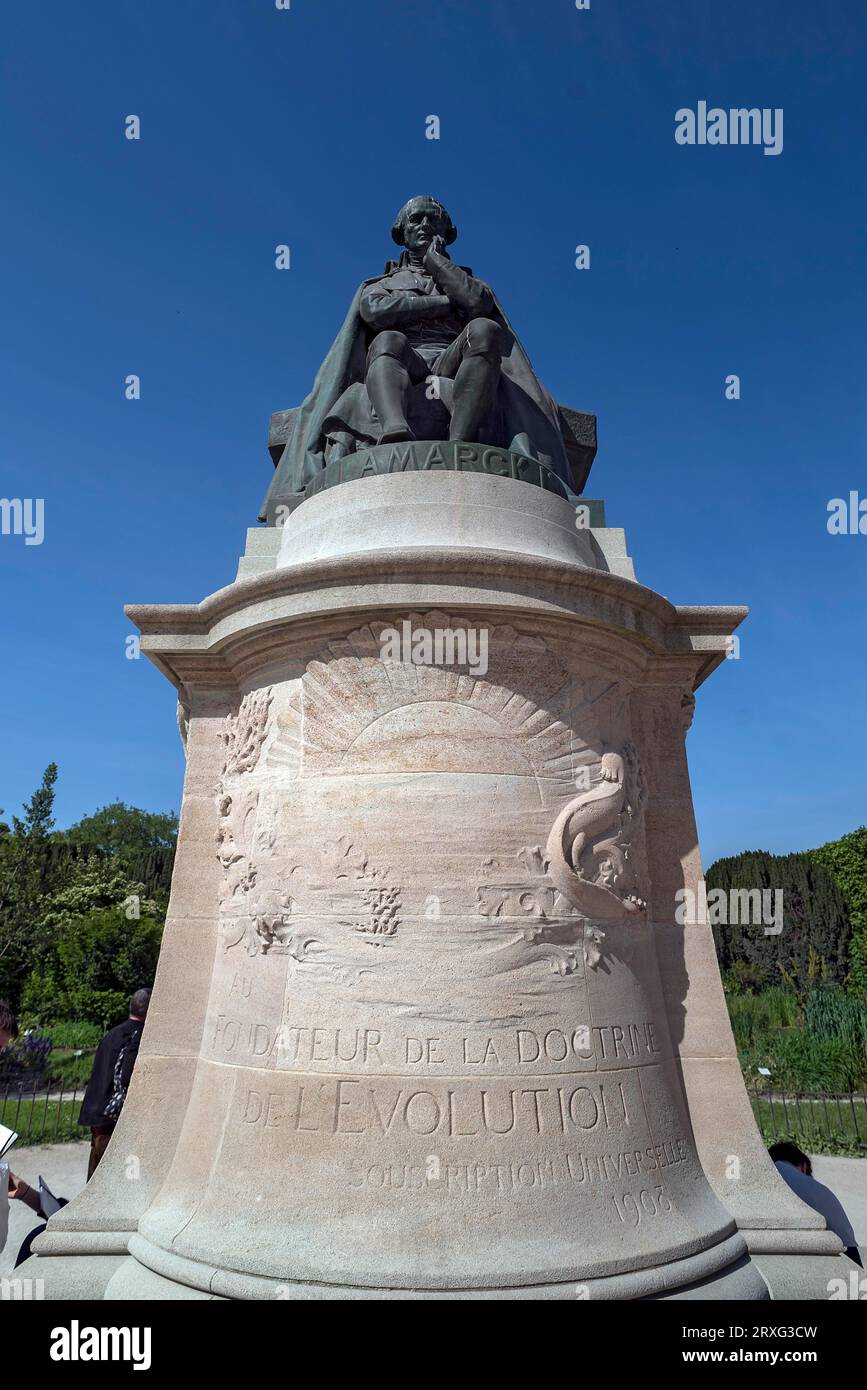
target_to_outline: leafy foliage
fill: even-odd
[[[159,847],[129,853],[126,862],[131,879],[142,882],[147,896],[157,901],[164,910],[168,900],[175,855],[175,850],[173,846],[169,848]]]
[[[103,908],[115,906],[124,909],[130,919],[143,915],[156,916],[157,904],[146,897],[143,884],[131,882],[123,868],[111,859],[87,858],[73,862],[61,886],[45,898],[38,922],[40,928],[54,930],[83,915]]]
[[[49,1038],[32,1033],[20,1037],[0,1054],[0,1084],[4,1085],[21,1083],[32,1084],[42,1079],[46,1072],[51,1051],[51,1042]]]
[[[729,896],[733,890],[783,890],[783,923],[780,935],[767,933],[764,925],[729,924],[712,926],[719,963],[724,972],[750,967],[758,981],[773,984],[786,983],[802,993],[821,981],[840,983],[848,976],[851,927],[845,895],[832,875],[808,853],[775,856],[763,851],[752,851],[713,863],[706,876],[707,890],[723,889]]]
[[[60,1020],[47,1023],[41,1030],[50,1040],[54,1049],[84,1049],[95,1048],[101,1040],[104,1030],[99,1024],[83,1021]]]
[[[811,1035],[823,1039],[839,1039],[856,1052],[867,1058],[867,1002],[838,990],[813,991],[806,999],[806,1025]]]
[[[734,992],[729,978],[726,991],[729,1013],[742,1067],[753,1085],[801,1093],[818,1092],[844,1092],[867,1089],[867,1004],[836,987],[815,989],[802,998],[790,990],[775,986],[759,994]],[[767,1079],[760,1078],[760,1066],[771,1072]]]
[[[88,1023],[100,1032],[125,1017],[130,993],[153,982],[173,863],[177,816],[145,812],[120,802],[104,807],[63,832],[53,830],[53,808],[57,768],[50,764],[37,791],[11,826],[0,824],[0,997],[39,1024],[67,1019]]]
[[[797,1027],[802,1021],[802,1013],[798,999],[792,992],[778,986],[773,987],[758,995],[744,994],[731,994],[727,996],[728,1009],[735,1041],[738,1047],[746,1050],[758,1045],[763,1045],[766,1038],[779,1029]]]
[[[772,1035],[764,1035],[741,1054],[742,1065],[751,1072],[762,1065],[771,1069],[771,1089],[799,1093],[846,1093],[860,1086],[864,1079],[864,1057],[840,1038],[818,1038],[802,1030],[788,1030]]]
[[[37,841],[45,839],[53,827],[54,823],[52,814],[58,770],[56,763],[50,763],[46,769],[41,784],[29,802],[23,807],[24,815],[23,821],[13,815],[13,827],[15,835]]]
[[[77,1052],[60,1052],[53,1049],[50,1055],[48,1067],[48,1076],[52,1090],[61,1088],[66,1091],[77,1089],[83,1092],[86,1087],[92,1073],[96,1049],[91,1048]]]
[[[46,769],[40,786],[23,809],[23,819],[13,815],[13,830],[0,840],[0,997],[14,1005],[32,938],[32,929],[45,893],[51,882],[50,856],[46,852],[53,823],[53,807],[57,768],[52,762]]]
[[[91,815],[83,818],[64,832],[64,838],[70,843],[94,849],[105,855],[118,855],[124,857],[157,849],[173,849],[177,838],[178,819],[175,813],[148,813],[119,801],[97,810]]]
[[[841,889],[846,899],[853,933],[850,951],[851,989],[867,1000],[867,827],[860,828],[811,852],[811,857],[831,874]]]
[[[65,920],[54,935],[50,948],[44,952],[39,969],[32,971],[25,981],[21,1001],[22,1011],[42,1023],[54,1019],[85,1019],[97,1022],[106,1028],[126,1017],[129,996],[144,983],[150,983],[155,973],[163,925],[153,917],[146,916],[130,921],[116,908],[104,908]]]

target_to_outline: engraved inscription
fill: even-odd
[[[391,1135],[400,1133],[424,1137],[467,1138],[482,1135],[564,1135],[621,1128],[632,1123],[624,1085],[619,1081],[591,1081],[578,1085],[482,1088],[431,1083],[429,1088],[416,1089],[411,1085],[373,1085],[354,1077],[319,1079],[306,1076],[281,1093],[249,1087],[241,1098],[240,1123],[330,1135]]]
[[[505,1193],[526,1189],[540,1189],[572,1186],[589,1190],[620,1181],[626,1176],[661,1176],[665,1169],[687,1162],[689,1155],[686,1140],[680,1136],[646,1148],[593,1155],[568,1148],[561,1158],[540,1159],[530,1153],[506,1162],[491,1162],[489,1158],[453,1160],[432,1156],[422,1163],[366,1162],[356,1158],[347,1165],[347,1185],[352,1188],[434,1190],[448,1195],[459,1194]],[[609,1193],[618,1215],[625,1224],[638,1225],[642,1208],[649,1216],[673,1212],[673,1203],[659,1181],[641,1190],[637,1197],[629,1193]]]
[[[514,1071],[534,1065],[563,1070],[613,1061],[657,1061],[663,1053],[653,1021],[647,1020],[570,1028],[526,1028],[445,1036],[422,1033],[398,1033],[380,1025],[350,1028],[288,1022],[273,1031],[282,1069],[299,1069],[314,1063],[329,1065],[354,1063],[367,1070],[390,1070],[402,1067],[465,1068],[478,1072]]]

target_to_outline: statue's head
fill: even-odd
[[[608,752],[601,757],[601,776],[603,781],[623,783],[625,775],[625,766],[623,757],[617,753]]]
[[[451,245],[457,237],[457,230],[447,210],[435,199],[429,196],[419,196],[409,200],[397,215],[392,230],[393,240],[400,246],[404,246],[411,251],[424,251],[434,236],[441,236],[446,245]]]

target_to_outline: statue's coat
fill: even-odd
[[[324,466],[325,433],[342,427],[360,437],[371,417],[365,385],[367,351],[375,332],[364,323],[360,313],[361,296],[367,287],[385,278],[399,263],[388,262],[384,274],[364,281],[355,294],[343,325],[319,370],[312,390],[296,414],[266,502],[298,497]],[[536,377],[528,357],[495,295],[495,316],[505,329],[500,379],[496,407],[500,438],[494,441],[502,447],[512,447],[547,464],[570,488],[571,474],[563,444],[557,404]]]

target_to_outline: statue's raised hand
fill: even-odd
[[[431,240],[425,252],[425,261],[431,252],[439,255],[443,254],[445,247],[445,242],[443,237],[438,235],[434,235]]]

